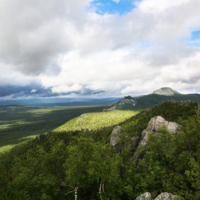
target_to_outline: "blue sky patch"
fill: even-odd
[[[190,37],[185,37],[181,39],[179,39],[179,42],[182,43],[188,43],[189,46],[193,46],[200,47],[200,30],[195,30],[197,31],[193,31],[192,30],[191,35]]]
[[[200,30],[196,30],[198,31],[193,31],[191,35],[190,42],[190,46],[196,46],[200,47]]]
[[[192,32],[191,41],[195,40],[200,39],[200,30],[196,31],[194,31]]]
[[[153,47],[153,45],[150,41],[144,40],[146,41],[141,42],[141,45],[147,48],[152,47]]]
[[[95,0],[91,2],[91,6],[95,6],[96,8],[96,13],[100,15],[109,14],[114,14],[118,13],[120,15],[125,15],[127,13],[132,11],[136,6],[136,2],[140,2],[139,1],[133,0],[121,0],[117,2],[118,1],[108,0]]]

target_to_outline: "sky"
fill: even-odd
[[[194,0],[79,0],[1,0],[0,5],[0,99],[27,98],[62,97],[119,97],[128,95],[135,96],[147,94],[162,87],[169,87],[184,94],[189,93],[200,93],[200,0]]]

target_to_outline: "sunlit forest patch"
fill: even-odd
[[[116,110],[107,112],[90,113],[82,114],[82,115],[71,120],[63,125],[59,127],[54,130],[55,132],[64,131],[72,131],[86,129],[95,130],[99,128],[103,128],[106,127],[116,125],[126,120],[127,120],[137,114],[139,112],[131,111],[123,111]]]

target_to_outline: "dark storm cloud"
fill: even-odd
[[[105,91],[98,90],[98,91],[91,90],[87,88],[83,88],[79,93],[81,95],[89,95],[94,94],[92,95],[96,94],[105,93]]]
[[[46,96],[50,94],[51,92],[51,90],[49,89],[44,89],[41,87],[37,85],[33,84],[33,85],[20,86],[8,85],[4,86],[0,86],[0,97],[3,97],[12,95],[14,99],[15,98],[19,97],[36,96],[41,96],[45,95]],[[34,91],[36,92],[31,92]]]
[[[12,98],[19,98],[32,97],[36,98],[37,97],[55,97],[62,96],[67,95],[65,96],[72,94],[83,95],[83,96],[87,95],[103,93],[105,91],[95,91],[87,89],[83,89],[79,91],[75,91],[64,93],[52,93],[51,87],[46,89],[38,85],[34,84],[33,85],[21,86],[5,85],[7,86],[0,86],[0,98],[12,95]]]
[[[101,90],[93,90],[89,89],[85,86],[81,86],[83,87],[81,89],[77,91],[78,90],[73,91],[73,90],[69,92],[53,92],[52,94],[61,96],[64,95],[77,94],[75,95],[87,96],[92,95],[105,93],[105,91]]]

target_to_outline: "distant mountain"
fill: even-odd
[[[155,94],[168,96],[172,96],[176,94],[180,94],[180,93],[174,90],[173,90],[169,87],[163,87],[159,89],[154,91],[155,92],[150,93],[153,94]]]
[[[112,97],[114,98],[103,98],[99,99],[91,98],[49,98],[33,99],[35,98],[29,99],[20,99],[4,100],[0,100],[0,106],[7,105],[16,105],[35,106],[45,106],[49,107],[62,106],[60,107],[67,106],[81,106],[100,105],[111,105],[119,101],[120,99],[116,97]]]
[[[165,87],[151,93],[151,94],[140,97],[136,97],[126,96],[122,99],[116,103],[111,106],[110,108],[104,109],[104,111],[115,110],[141,110],[152,107],[162,102],[171,101],[169,100],[182,101],[187,101],[200,102],[200,94],[186,94],[188,95],[178,93],[178,92],[167,87]]]
[[[135,107],[136,103],[136,99],[138,98],[134,98],[130,96],[125,96],[125,97],[116,103],[111,106],[110,108],[106,109],[104,109],[104,111],[115,110],[131,110]]]

